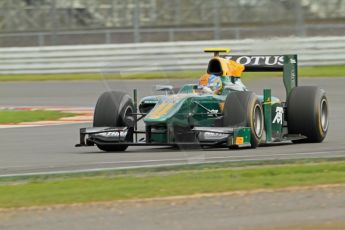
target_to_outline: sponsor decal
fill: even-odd
[[[106,132],[97,134],[96,135],[107,137],[117,137],[121,134],[118,132]]]
[[[216,139],[220,138],[218,139],[224,138],[228,136],[228,134],[220,133],[208,132],[204,132],[204,138],[207,139],[211,139],[216,138]]]
[[[155,104],[159,101],[157,100],[147,100],[145,101],[144,102],[144,103],[149,104]]]
[[[242,145],[244,142],[244,138],[242,137],[236,137],[235,142],[236,145]]]
[[[118,132],[107,132],[95,134],[97,136],[107,138],[113,138],[119,141],[121,141],[125,140],[126,134],[127,136],[127,131],[122,131]]]
[[[282,124],[283,122],[283,116],[284,110],[283,112],[283,107],[276,107],[276,114],[272,122],[273,123]]]
[[[268,66],[272,67],[283,66],[284,64],[284,56],[278,55],[255,55],[247,56],[243,55],[245,56],[227,56],[224,58],[231,60],[236,61],[236,62],[246,66]]]
[[[291,76],[291,80],[294,81],[295,81],[296,76],[296,72],[294,67],[292,67],[291,70],[290,74]],[[291,64],[296,64],[297,63],[296,59],[290,58],[289,60]]]

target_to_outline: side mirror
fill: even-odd
[[[165,92],[166,96],[168,93],[173,93],[173,86],[169,85],[155,85],[155,89],[156,91],[160,91]]]

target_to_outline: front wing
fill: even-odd
[[[229,147],[233,146],[244,147],[249,147],[251,139],[250,131],[250,127],[194,127],[191,131],[195,133],[197,142],[148,142],[145,137],[137,141],[129,141],[126,138],[130,130],[125,127],[92,127],[90,128],[80,128],[80,143],[76,144],[76,147],[99,145],[117,145],[140,146],[180,146],[185,145],[192,146],[190,145],[203,146],[222,146]],[[145,133],[144,131],[139,133]]]

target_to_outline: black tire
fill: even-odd
[[[289,134],[301,134],[307,137],[306,139],[298,140],[292,142],[297,143],[305,142],[312,143],[319,143],[323,141],[326,136],[328,129],[328,103],[325,91],[319,87],[313,86],[300,86],[292,89],[287,102],[287,110],[288,130]]]
[[[93,126],[96,127],[125,127],[125,126],[130,128],[134,127],[134,120],[133,116],[128,115],[133,112],[134,108],[132,100],[129,95],[123,92],[112,91],[108,91],[103,93],[99,98],[96,105],[94,115]],[[128,145],[103,145],[97,144],[98,148],[104,151],[123,151],[127,149]],[[128,140],[131,141],[133,137],[128,136]]]
[[[246,91],[240,92],[233,92],[228,95],[225,101],[224,108],[224,114],[223,123],[225,127],[251,127],[251,147],[256,148],[260,143],[263,135],[264,125],[263,109],[257,97],[253,92]]]

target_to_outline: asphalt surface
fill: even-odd
[[[172,229],[176,230],[185,229],[195,230],[212,229],[222,230],[235,229],[249,230],[268,229],[283,229],[287,230],[294,229],[327,230],[345,229],[345,186],[340,187],[287,190],[283,190],[272,192],[241,192],[229,195],[217,195],[206,197],[190,197],[175,199],[167,199],[152,201],[128,201],[81,205],[63,206],[7,211],[0,214],[0,229],[12,230],[39,230],[48,229],[52,230],[69,229],[79,230],[98,229],[130,229],[151,230]]]
[[[99,151],[96,147],[78,148],[73,147],[78,141],[78,132],[80,127],[90,126],[90,124],[67,125],[25,128],[0,129],[0,176],[37,173],[81,171],[86,170],[98,170],[115,168],[146,167],[157,165],[170,165],[194,163],[226,161],[249,161],[275,159],[318,158],[345,157],[345,140],[344,135],[345,125],[344,121],[345,115],[345,78],[300,78],[300,85],[319,85],[327,91],[330,107],[330,121],[329,132],[324,142],[319,144],[304,144],[294,145],[290,144],[259,148],[254,150],[250,149],[237,150],[219,149],[205,150],[183,151],[167,148],[130,147],[125,153],[106,153]],[[151,81],[146,80],[136,81],[92,81],[38,82],[12,82],[0,84],[0,106],[28,106],[32,105],[51,106],[80,106],[93,107],[99,95],[104,91],[111,89],[132,92],[132,88],[138,88],[140,97],[153,93],[152,84],[171,84],[177,86],[190,81],[182,80],[171,81],[163,79]],[[272,93],[282,98],[285,92],[281,79],[275,78],[267,79],[251,79],[246,82],[248,88],[258,93],[265,87],[273,89]]]

